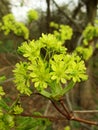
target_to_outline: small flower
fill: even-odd
[[[28,69],[28,64],[25,62],[19,62],[21,63],[17,63],[16,66],[15,70],[13,70],[15,78],[15,80],[14,81],[17,87],[17,90],[21,91],[20,92],[20,93],[30,95],[32,93],[30,89],[30,80],[29,82],[30,78],[28,74],[28,70],[27,67]]]
[[[36,60],[38,61],[34,63],[36,64],[31,64],[28,68],[28,70],[32,71],[30,72],[30,76],[32,80],[33,83],[34,81],[34,84],[35,88],[39,89],[43,89],[47,88],[48,84],[50,78],[49,69],[47,66],[47,63],[44,61],[40,59],[38,60]]]

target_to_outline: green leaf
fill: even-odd
[[[6,77],[4,76],[0,76],[0,83],[1,83],[6,80]]]
[[[39,118],[39,119],[34,118],[30,117],[21,117],[21,116],[17,118],[17,122],[18,126],[17,126],[16,130],[47,130],[48,126],[52,125],[51,124],[49,121],[49,120]],[[21,122],[21,123],[20,124],[20,122]]]
[[[1,97],[5,95],[5,93],[1,85],[0,87],[0,100],[1,98]]]
[[[13,113],[16,114],[21,114],[23,112],[23,108],[19,105],[15,105],[13,108]]]
[[[51,97],[51,93],[47,92],[49,91],[41,90],[40,93],[41,94],[47,98],[50,98]]]
[[[6,125],[7,125],[11,128],[14,127],[15,123],[14,120],[14,116],[13,115],[5,114],[3,118],[4,121]]]
[[[65,86],[63,90],[63,94],[66,94],[68,92],[74,87],[75,83],[76,82],[70,81],[67,86]]]
[[[9,109],[9,107],[3,99],[0,99],[0,107],[8,111]]]

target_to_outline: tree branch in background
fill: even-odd
[[[83,4],[80,0],[78,4],[78,5],[74,10],[72,15],[72,19],[73,17],[75,19],[80,10],[83,5]]]
[[[84,2],[85,6],[86,4],[87,14],[87,23],[89,23],[94,24],[95,16],[96,18],[97,8],[98,0],[82,0],[80,1]]]
[[[3,16],[10,12],[10,5],[9,7],[10,4],[8,0],[1,0],[0,3],[1,10],[0,11],[0,20],[2,17]]]
[[[74,113],[79,113],[77,114],[81,113],[79,114],[90,113],[98,113],[98,110],[75,110]]]
[[[46,22],[47,33],[51,32],[50,31],[50,13],[51,15],[50,10],[50,0],[46,0],[47,7],[47,11]]]
[[[75,21],[76,20],[72,20],[74,19],[70,17],[69,14],[65,13],[58,5],[55,1],[56,0],[52,0],[52,1],[54,4],[58,9],[69,21],[70,22],[79,30],[80,30],[80,28]]]

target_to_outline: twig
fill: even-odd
[[[63,100],[60,100],[60,103],[66,113],[68,119],[70,119],[70,113],[64,103]]]
[[[62,120],[66,119],[72,121],[70,120],[76,121],[82,123],[89,124],[90,125],[94,125],[98,126],[98,122],[92,121],[91,121],[84,119],[76,117],[75,117],[74,113],[79,112],[81,111],[77,111],[69,112],[65,106],[63,101],[61,99],[58,103],[60,102],[60,104],[63,108],[65,111],[64,113],[60,108],[59,110],[59,108],[56,103],[56,102],[50,99],[49,99],[52,103],[53,105],[60,114],[64,116],[65,117],[59,117],[59,119],[57,117],[47,116],[43,116],[29,115],[24,115],[27,116],[38,118],[46,118],[50,120],[58,120],[64,119]],[[44,96],[38,93],[34,93],[42,96]],[[98,112],[97,110],[94,111]],[[83,111],[86,112],[88,111]],[[90,111],[91,113],[91,110]]]
[[[51,121],[56,121],[63,120],[67,120],[63,117],[59,117],[49,116],[38,115],[26,114],[23,113],[19,116],[30,117],[36,118],[49,119]]]
[[[55,102],[51,100],[51,101],[53,105],[57,110],[57,111],[67,118],[68,119],[69,118],[68,114],[62,112],[61,108],[60,110],[59,108],[55,103]]]
[[[72,120],[80,122],[91,125],[98,125],[98,122],[92,121],[87,120],[76,117],[72,116],[71,119]]]
[[[66,101],[69,109],[71,110],[69,111],[73,111],[72,105],[71,101],[69,97],[69,93],[66,93],[65,98],[66,96]]]
[[[14,80],[14,78],[10,78],[6,80],[1,83],[6,83]]]
[[[98,110],[75,110],[72,112],[77,113],[98,113]]]
[[[58,9],[69,21],[73,23],[78,30],[80,30],[80,29],[77,25],[75,21],[66,13],[63,11],[62,10],[55,1],[56,0],[52,0],[55,5]]]
[[[53,104],[56,109],[64,116],[66,116],[64,117],[71,121],[72,120],[82,123],[88,124],[91,125],[98,125],[98,122],[86,120],[86,119],[79,118],[74,116],[74,113],[71,112],[69,113],[66,108],[63,101],[61,101],[61,104],[66,113],[62,112],[61,108],[60,110],[59,107],[54,103],[56,102],[52,101]]]
[[[50,103],[50,100],[49,100],[44,113],[44,116],[46,116],[48,112],[50,105],[51,101]]]

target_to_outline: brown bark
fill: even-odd
[[[94,86],[92,76],[92,68],[90,63],[87,68],[88,79],[83,85],[82,87],[81,85],[80,92],[80,99],[81,99],[80,103],[84,110],[85,109],[95,109],[94,93]]]
[[[5,15],[9,13],[10,12],[9,1],[7,0],[1,0],[0,3],[0,19]]]
[[[96,104],[94,100],[94,83],[92,75],[93,71],[92,73],[92,67],[93,61],[94,60],[90,59],[89,60],[87,63],[87,68],[88,80],[84,83],[82,85],[80,89],[80,105],[85,109],[93,109],[95,108],[95,104]],[[85,3],[87,10],[87,20],[88,18],[87,22],[93,24],[96,16],[97,8],[98,0],[81,0]],[[92,45],[93,49],[93,53],[95,51],[95,47],[94,47],[95,45],[93,44],[95,44],[93,40],[90,45]]]
[[[93,24],[94,22],[94,20],[96,16],[97,8],[98,0],[82,0],[85,4],[86,5],[87,13],[87,23],[89,23]]]
[[[50,14],[51,16],[50,7],[50,0],[46,0],[47,7],[47,11],[46,22],[47,33],[51,32],[50,31]]]

